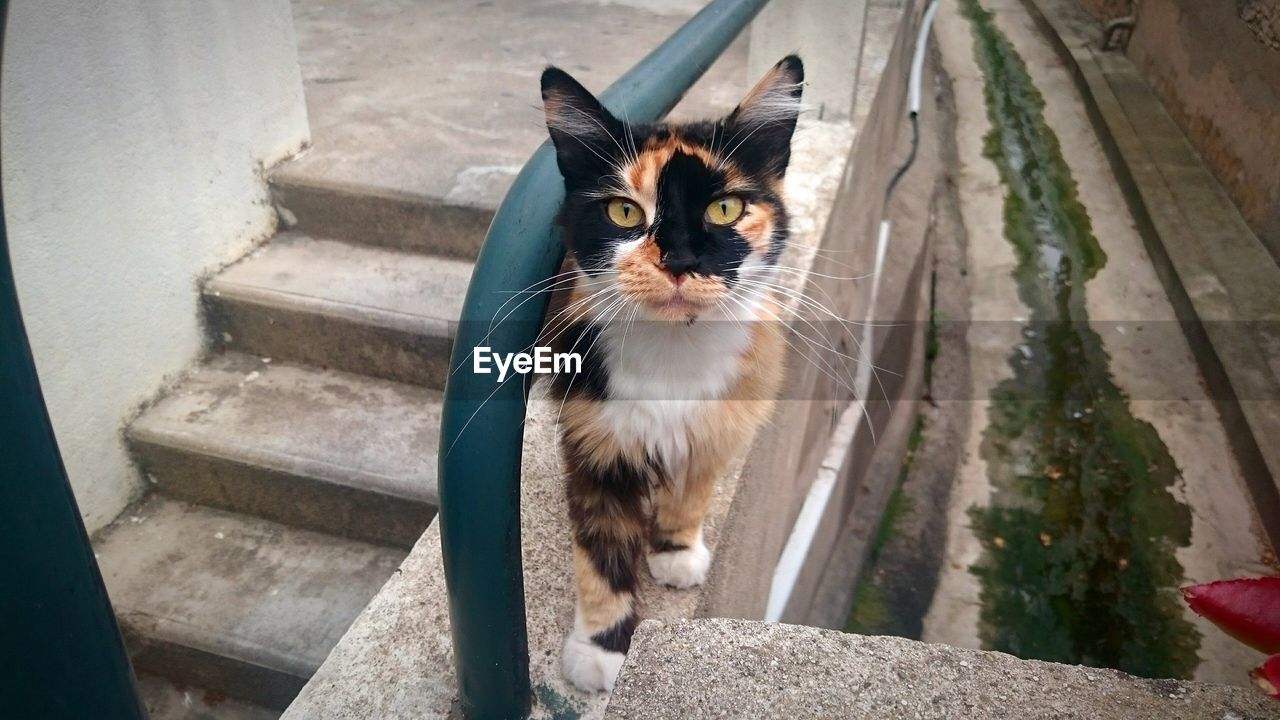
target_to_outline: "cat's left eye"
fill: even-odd
[[[738,220],[742,215],[744,208],[743,199],[733,195],[726,195],[712,201],[707,207],[705,213],[705,218],[708,223],[715,225],[728,225]]]

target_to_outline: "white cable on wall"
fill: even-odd
[[[887,187],[877,240],[869,303],[863,327],[858,366],[855,376],[855,398],[842,412],[830,439],[827,452],[807,495],[775,568],[764,620],[771,622],[779,621],[787,606],[835,487],[839,472],[862,424],[875,354],[873,328],[882,271],[889,244],[891,225],[887,217],[888,201],[898,181],[914,161],[918,144],[918,117],[920,106],[924,56],[931,27],[937,7],[937,0],[931,0],[924,13],[918,33],[908,79],[908,112],[912,133],[912,145],[907,160],[894,174]]]

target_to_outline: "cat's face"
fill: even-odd
[[[732,294],[735,286],[754,286],[775,264],[786,240],[788,222],[780,193],[799,107],[803,72],[800,60],[790,55],[771,70],[728,117],[716,122],[630,125],[612,116],[591,94],[565,72],[550,67],[541,78],[547,122],[567,194],[560,218],[567,246],[579,268],[591,278],[590,289],[598,292],[600,284],[655,319],[691,321],[716,308],[733,317],[742,301]]]

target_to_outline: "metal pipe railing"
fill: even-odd
[[[560,265],[564,252],[553,222],[564,195],[552,145],[547,141],[531,156],[498,208],[477,259],[466,297],[451,357],[451,375],[445,390],[439,459],[440,525],[460,707],[466,718],[523,718],[533,702],[530,683],[520,539],[520,472],[527,386],[519,379],[494,387],[494,375],[475,375],[466,368],[474,348],[482,343],[497,354],[525,351],[533,345],[546,312],[549,292],[498,313],[511,296],[551,277]],[[714,0],[605,91],[600,100],[615,114],[635,122],[656,120],[668,112],[768,1],[766,0]]]
[[[147,715],[138,694],[130,662],[61,458],[40,387],[20,310],[10,259],[3,215],[3,196],[0,192],[0,527],[0,711],[2,718],[145,720]],[[0,67],[8,4],[0,0]]]

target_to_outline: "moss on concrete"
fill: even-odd
[[[985,94],[991,126],[985,152],[997,167],[1006,190],[1004,228],[1018,261],[1013,273],[1021,300],[1031,309],[1031,321],[1009,360],[1014,376],[995,388],[982,450],[993,487],[991,507],[972,510],[973,525],[984,546],[984,557],[973,569],[982,582],[981,637],[987,647],[1024,657],[1117,668],[1148,677],[1189,677],[1197,663],[1198,636],[1183,615],[1176,589],[1183,574],[1173,552],[1190,541],[1190,512],[1169,493],[1180,473],[1154,428],[1132,416],[1127,399],[1110,376],[1108,355],[1088,322],[1084,288],[1106,261],[1057,140],[1042,116],[1043,101],[1022,60],[977,0],[961,0],[962,10],[973,26],[976,59],[985,76]]]

